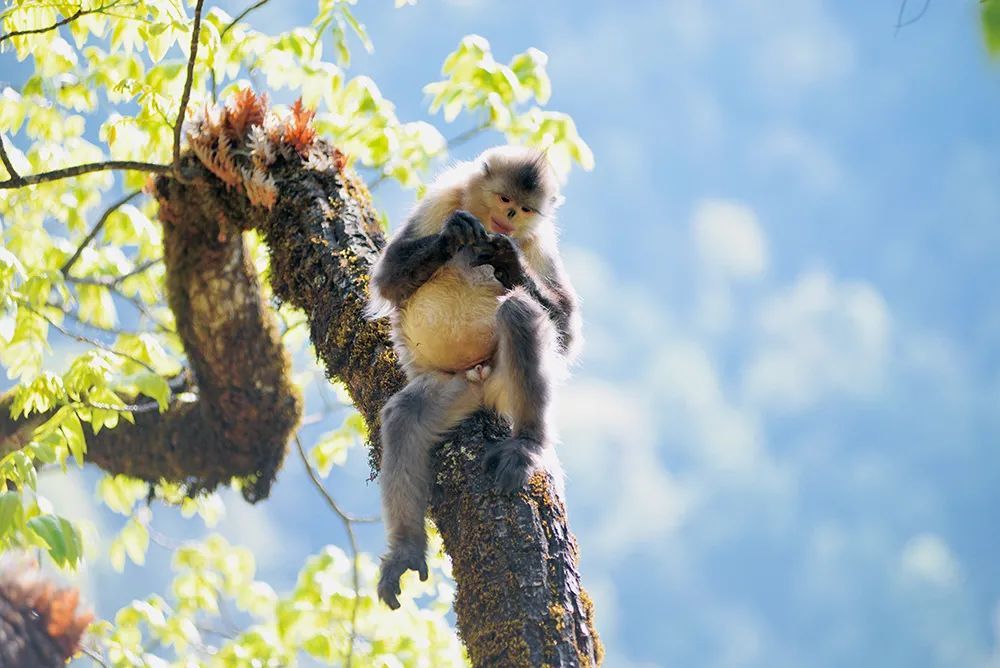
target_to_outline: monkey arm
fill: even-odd
[[[445,244],[441,243],[439,235],[414,238],[408,228],[391,242],[378,262],[372,277],[372,284],[381,296],[395,306],[399,306],[430,278],[451,256]]]
[[[486,239],[487,233],[479,220],[467,212],[460,210],[453,213],[446,221],[440,233],[421,237],[416,237],[416,230],[420,229],[419,218],[412,218],[406,226],[390,243],[374,269],[372,285],[381,297],[395,306],[402,304],[462,247],[482,242]]]
[[[565,277],[559,272],[552,276],[537,278],[532,275],[530,271],[524,271],[521,284],[531,297],[545,309],[556,327],[560,354],[569,356],[578,337],[578,318],[575,293]]]
[[[480,246],[480,251],[475,260],[475,265],[488,264],[493,265],[495,278],[509,290],[518,286],[523,287],[533,299],[545,309],[557,329],[560,353],[568,357],[572,356],[574,343],[578,338],[578,316],[576,312],[576,296],[569,282],[558,256],[546,256],[543,271],[536,273],[517,246],[510,238],[503,235],[494,235],[487,243]]]

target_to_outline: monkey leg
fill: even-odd
[[[485,462],[486,470],[493,474],[499,489],[509,493],[521,489],[541,462],[541,456],[547,445],[547,413],[551,388],[550,360],[555,353],[555,333],[545,310],[521,288],[515,288],[508,293],[497,312],[497,347],[492,372],[484,382],[485,403],[509,417],[512,423],[513,437],[489,449]]]
[[[383,449],[380,478],[383,510],[388,537],[388,552],[382,559],[378,591],[379,598],[393,609],[399,608],[400,577],[408,569],[419,572],[421,580],[427,580],[428,572],[425,558],[426,542],[424,519],[431,492],[433,474],[429,451],[446,433],[482,404],[481,387],[471,384],[462,374],[427,373],[417,376],[387,402],[381,413],[381,441]]]

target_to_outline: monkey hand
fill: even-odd
[[[400,578],[408,570],[413,570],[418,573],[421,581],[427,581],[429,574],[423,548],[405,548],[393,550],[382,558],[379,581],[377,587],[378,596],[390,609],[397,610],[400,606],[397,596],[401,593]]]
[[[489,235],[480,220],[465,210],[457,210],[446,221],[443,228],[439,234],[439,239],[449,256],[453,255],[462,248],[485,242]]]
[[[483,463],[487,474],[493,474],[497,489],[504,493],[513,493],[525,487],[531,475],[538,467],[538,458],[534,451],[538,444],[525,438],[513,437],[490,448]]]
[[[494,234],[484,243],[477,244],[475,248],[478,252],[473,262],[473,266],[488,265],[493,266],[495,278],[508,290],[525,282],[525,275],[520,252],[515,243],[510,237],[502,234]]]

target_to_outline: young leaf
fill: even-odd
[[[43,540],[52,559],[60,566],[74,566],[80,559],[82,552],[82,542],[78,531],[69,521],[64,518],[53,515],[41,515],[28,521],[27,526]]]

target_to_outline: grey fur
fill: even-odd
[[[485,395],[488,403],[511,419],[513,437],[490,449],[484,464],[487,471],[494,475],[499,490],[509,493],[521,489],[538,466],[540,453],[548,446],[547,418],[551,389],[551,373],[545,361],[554,351],[552,326],[543,308],[522,288],[514,288],[508,294],[499,308],[497,316],[497,352],[495,356],[495,370],[485,383]]]
[[[381,412],[381,440],[383,447],[381,492],[388,537],[389,552],[383,559],[378,591],[380,598],[394,609],[398,608],[399,578],[408,568],[417,571],[423,581],[427,578],[427,567],[425,559],[426,543],[424,516],[429,502],[432,480],[429,451],[431,447],[482,403],[482,390],[460,375],[429,373],[416,377],[389,400]]]

